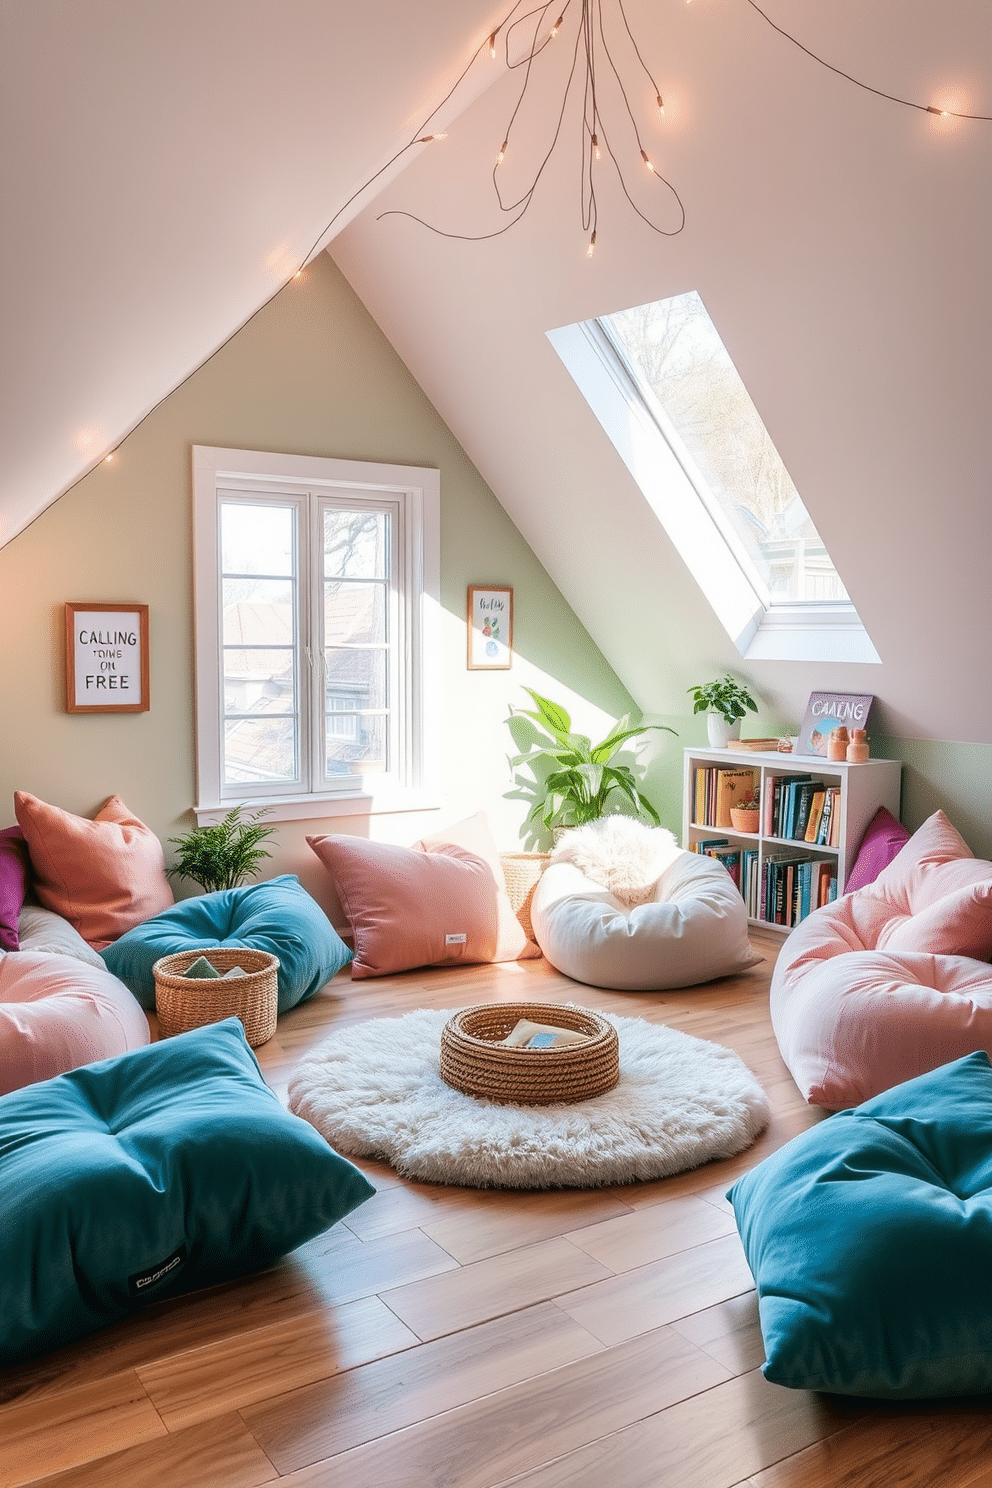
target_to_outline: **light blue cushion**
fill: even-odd
[[[992,1065],[982,1050],[898,1086],[807,1131],[741,1178],[729,1192],[757,1290],[768,1380],[792,1387],[871,1397],[924,1398],[992,1392]]]
[[[309,1124],[288,1112],[265,1084],[237,1019],[228,1020],[38,1083],[0,1098],[0,1368],[64,1344],[156,1300],[267,1266],[353,1210],[375,1191],[362,1174],[329,1146]]]
[[[271,953],[278,958],[278,1010],[280,1014],[308,998],[352,960],[353,952],[341,939],[324,913],[294,875],[282,875],[274,879],[183,900],[132,929],[101,953],[109,969],[125,983],[146,1010],[155,1007],[155,989],[152,968],[160,957],[196,948],[248,948]]]

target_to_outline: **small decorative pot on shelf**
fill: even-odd
[[[736,831],[750,833],[758,833],[760,813],[757,808],[731,807],[730,812],[732,826]]]
[[[731,739],[736,740],[740,738],[741,721],[738,719],[734,724],[729,724],[721,713],[710,711],[706,716],[708,740],[711,748],[725,748]]]

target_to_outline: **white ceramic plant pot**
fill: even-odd
[[[709,745],[713,748],[726,748],[729,739],[739,739],[740,735],[741,721],[737,720],[733,725],[728,724],[721,714],[714,712],[708,712],[706,716]]]

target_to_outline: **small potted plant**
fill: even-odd
[[[733,828],[738,832],[757,833],[759,829],[760,813],[760,803],[757,789],[747,797],[742,799],[730,808],[730,815]]]
[[[549,832],[558,827],[582,825],[606,815],[609,807],[619,799],[658,826],[660,818],[653,804],[642,795],[632,768],[614,758],[627,742],[653,728],[674,733],[668,726],[655,724],[630,727],[628,715],[619,720],[601,742],[594,744],[589,737],[572,732],[571,717],[564,708],[525,687],[535,701],[537,711],[511,708],[510,725],[518,717],[530,719],[537,727],[531,731],[535,737],[528,750],[509,759],[512,768],[525,764],[533,770],[535,780],[520,782],[534,801],[526,821],[540,821]]]
[[[172,875],[181,875],[199,884],[207,893],[240,885],[247,876],[257,874],[259,862],[271,854],[259,844],[273,834],[275,828],[258,824],[265,811],[242,814],[243,808],[239,805],[231,809],[220,822],[209,826],[197,827],[179,837],[168,839],[178,850],[176,862],[168,871]]]
[[[748,710],[757,712],[757,704],[746,686],[737,682],[729,673],[709,683],[696,685],[687,690],[694,699],[693,714],[707,712],[707,728],[710,745],[714,748],[725,748],[730,738],[740,738],[740,722]]]

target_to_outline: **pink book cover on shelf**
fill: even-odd
[[[874,699],[874,695],[859,695],[822,692],[812,692],[810,696],[799,734],[796,752],[799,755],[827,757],[827,741],[832,730],[841,726],[850,730],[867,728],[869,715]]]

